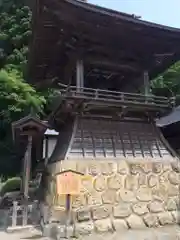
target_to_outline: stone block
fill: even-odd
[[[128,228],[128,226],[125,220],[121,219],[113,219],[112,223],[113,225],[114,230],[118,231],[127,230]]]
[[[98,220],[108,218],[112,211],[112,207],[109,205],[103,205],[105,206],[101,206],[93,207],[92,210],[92,216],[94,220]]]
[[[127,175],[125,179],[125,188],[129,190],[133,191],[138,189],[138,180],[139,180],[138,176],[134,175],[136,176],[132,175]]]
[[[129,228],[134,229],[140,229],[145,228],[145,225],[141,217],[140,217],[136,215],[133,214],[129,216],[126,220],[129,227]]]
[[[118,173],[120,173],[122,175],[128,175],[129,173],[129,166],[127,162],[128,161],[123,160],[121,161],[119,161],[117,168]]]
[[[134,204],[132,207],[134,213],[140,216],[145,214],[149,212],[148,208],[147,207],[147,203],[141,202]]]
[[[102,202],[106,204],[112,204],[116,202],[117,199],[118,201],[116,194],[116,190],[113,190],[109,189],[105,191],[102,195]]]
[[[94,227],[95,229],[98,233],[111,232],[113,231],[112,223],[111,223],[110,219],[105,219],[103,220],[98,220],[94,222]]]
[[[168,178],[170,182],[170,183],[175,185],[180,184],[180,173],[177,173],[173,171],[169,173]]]
[[[173,197],[174,196],[178,196],[179,194],[179,187],[180,186],[176,185],[169,184],[168,187],[168,195]]]
[[[64,195],[56,195],[54,196],[53,192],[51,195],[51,197],[54,197],[53,200],[53,204],[54,206],[58,206],[64,208],[65,208],[66,204],[66,199]]]
[[[172,171],[171,163],[163,163],[163,170],[164,172],[169,171],[167,172]]]
[[[71,170],[76,171],[77,165],[76,161],[72,161],[68,160],[69,161],[63,161],[59,162],[61,163],[61,171]]]
[[[157,213],[165,211],[164,210],[163,202],[161,201],[160,201],[154,200],[156,201],[152,201],[152,202],[148,204],[149,211],[153,213]]]
[[[147,174],[148,173],[152,172],[152,162],[144,162],[142,163],[141,164],[141,168],[143,171],[143,172]]]
[[[83,161],[76,161],[76,171],[79,172],[83,174],[87,174],[88,170],[87,165],[87,163]]]
[[[180,207],[180,196],[178,195],[171,198],[171,200],[172,198],[175,202],[178,208]]]
[[[174,220],[170,212],[163,212],[161,213],[160,213],[157,215],[159,220],[159,223],[164,226],[165,225],[169,224],[173,224]]]
[[[173,170],[174,171],[178,173],[180,173],[180,164],[179,160],[174,162],[173,163],[172,161],[171,166]]]
[[[127,203],[122,203],[124,202],[120,203],[119,205],[113,207],[113,214],[115,218],[124,218],[130,216],[130,215],[132,212],[131,208],[131,204]]]
[[[147,174],[143,173],[140,173],[139,176],[139,180],[138,180],[140,187],[142,185],[146,185],[146,187],[148,183],[148,179]]]
[[[88,208],[84,208],[77,211],[77,219],[79,222],[88,221],[90,220],[91,216],[90,209]]]
[[[83,206],[87,206],[86,205],[87,200],[86,202],[86,196],[84,194],[80,194],[82,195],[72,196],[72,208],[79,208]]]
[[[82,178],[81,183],[81,193],[87,193],[93,191],[93,178]]]
[[[144,223],[145,221],[146,226],[151,227],[157,227],[159,224],[157,216],[154,214],[149,213],[143,217]]]
[[[88,173],[91,175],[95,176],[101,173],[101,163],[98,161],[92,161],[88,163]]]
[[[157,163],[153,163],[152,166],[152,171],[155,173],[161,173],[163,169],[163,167],[162,163],[156,162]]]
[[[99,192],[93,191],[92,192],[88,192],[87,195],[87,201],[88,205],[98,205],[102,204],[102,200],[101,195]]]
[[[162,184],[168,184],[169,183],[169,179],[168,178],[169,172],[167,171],[165,172],[163,172],[163,173],[159,175],[159,183]]]
[[[115,175],[114,175],[108,178],[107,180],[108,186],[110,189],[114,189],[117,190],[123,187],[124,183],[124,179],[121,175],[117,174]]]
[[[62,223],[62,224],[66,222],[66,217],[67,219],[66,214],[67,216],[65,208],[63,209],[64,208],[53,209],[55,208],[51,209],[51,215],[49,219],[47,220],[50,222],[58,222]],[[72,219],[72,216],[71,217]]]
[[[133,191],[125,190],[126,189],[122,189],[119,191],[119,195],[122,201],[127,202],[137,202],[137,200]]]
[[[101,192],[105,190],[106,188],[106,180],[104,176],[100,175],[101,176],[97,176],[94,180],[94,186],[95,190]]]
[[[140,201],[144,202],[148,201],[147,202],[152,200],[152,192],[150,188],[143,186],[142,186],[137,190],[136,195],[137,199]]]
[[[180,211],[172,211],[171,214],[175,223],[178,224],[180,223]]]
[[[154,199],[157,199],[162,201],[167,199],[168,197],[168,186],[165,184],[159,184],[159,186],[157,187],[152,188],[152,194]]]
[[[143,170],[141,166],[141,164],[133,163],[131,163],[130,166],[130,174],[135,175],[136,175],[143,172]]]
[[[170,211],[174,211],[177,210],[177,205],[176,201],[172,199],[168,199],[166,205],[166,210]]]
[[[152,163],[150,162],[146,162],[146,163],[143,161],[138,162],[140,163],[132,163],[130,166],[130,171],[131,173],[137,175],[135,174],[146,173],[146,174],[152,172]]]
[[[152,174],[148,176],[148,184],[150,188],[154,187],[158,185],[158,179],[157,175],[153,174]]]
[[[94,228],[93,222],[84,222],[80,223],[76,223],[75,226],[75,236],[78,237],[82,235],[89,235],[93,232]]]
[[[105,162],[107,161],[101,163],[101,173],[104,175],[108,175],[106,176],[113,174],[113,172],[116,172],[117,167],[117,163],[115,162]]]

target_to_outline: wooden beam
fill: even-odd
[[[103,67],[106,67],[111,68],[117,71],[122,69],[126,69],[136,72],[140,70],[141,70],[140,66],[139,66],[136,64],[129,63],[129,64],[126,62],[122,60],[119,60],[119,62],[115,61],[116,62],[110,61],[109,61],[100,57],[99,58],[98,60],[92,58],[88,58],[87,56],[86,60],[88,60],[89,64],[92,65]]]
[[[85,47],[85,51],[87,55],[98,55],[102,54],[104,56],[110,57],[114,59],[116,59],[122,57],[126,58],[127,59],[131,59],[132,61],[136,61],[141,59],[141,56],[137,55],[134,55],[133,52],[128,49],[124,50],[125,49],[115,49],[113,46],[112,48],[113,44],[111,45],[110,45],[103,43],[99,44],[88,42],[86,46]],[[86,42],[86,40],[83,41]]]

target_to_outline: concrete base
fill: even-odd
[[[162,227],[150,229],[138,230],[132,230],[124,231],[112,234],[105,234],[97,235],[83,236],[78,239],[89,240],[94,240],[92,239],[101,240],[120,240],[118,239],[127,240],[179,240],[180,238],[180,227],[176,225],[171,226],[167,227]],[[42,237],[41,232],[37,231],[36,229],[32,230],[27,230],[24,229],[23,231],[9,234],[11,233],[0,232],[0,239],[7,240],[31,239],[42,240],[50,240],[50,238],[44,237]]]

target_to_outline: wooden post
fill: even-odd
[[[23,226],[27,225],[28,219],[28,205],[29,189],[30,172],[31,166],[31,158],[32,142],[32,137],[30,134],[28,137],[28,144],[24,160],[24,169],[25,169],[23,181],[23,185],[24,201],[23,218]]]
[[[76,67],[76,84],[77,92],[81,92],[83,87],[84,87],[84,68],[83,61],[81,60],[77,60]]]
[[[71,222],[71,196],[72,195],[68,194],[66,196],[66,238],[68,238],[68,227],[70,226]]]
[[[150,87],[149,76],[148,71],[144,71],[143,75],[144,79],[144,86],[145,96],[149,96],[150,92]]]

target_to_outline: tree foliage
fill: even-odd
[[[168,69],[162,74],[161,74],[156,78],[153,80],[151,85],[152,91],[153,94],[158,95],[170,97],[176,97],[178,101],[180,93],[180,62],[177,62]]]
[[[0,3],[0,124],[0,150],[1,154],[0,159],[0,164],[1,174],[9,175],[13,175],[17,173],[21,166],[21,160],[17,149],[15,149],[12,139],[11,123],[28,114],[33,109],[35,113],[44,114],[44,108],[46,104],[46,99],[43,93],[38,92],[24,80],[23,74],[26,69],[27,64],[28,48],[29,37],[31,36],[30,24],[31,16],[31,11],[29,7],[25,5],[23,0],[1,0]]]
[[[9,64],[12,65],[21,70],[25,67],[27,62],[28,46],[29,37],[31,36],[30,24],[31,14],[29,7],[23,5],[23,1],[17,0],[19,1],[11,0],[7,1],[3,0],[3,2],[0,8],[0,60],[1,66]]]
[[[46,103],[44,97],[37,93],[30,85],[25,82],[24,81],[22,77],[22,73],[18,71],[15,69],[4,69],[0,71],[0,114],[1,120],[7,122],[11,123],[13,119],[17,119],[24,114],[29,112],[29,110],[33,108],[36,112],[42,112],[44,104]]]

